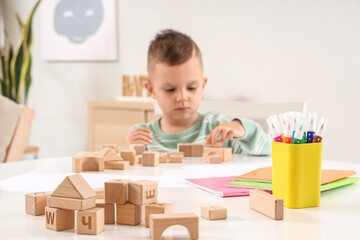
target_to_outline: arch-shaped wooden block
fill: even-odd
[[[199,238],[199,217],[194,213],[178,213],[174,214],[154,214],[150,215],[150,235],[152,240],[160,240],[163,233],[168,227],[175,225],[181,225],[188,229],[191,239],[195,240]]]

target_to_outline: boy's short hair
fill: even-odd
[[[170,29],[166,29],[157,34],[154,39],[150,44],[148,51],[148,73],[153,68],[155,63],[165,63],[171,66],[178,65],[184,63],[188,60],[194,55],[199,58],[200,64],[203,68],[202,56],[199,48],[195,42],[188,36],[184,34],[174,30]]]

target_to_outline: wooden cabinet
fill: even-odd
[[[89,132],[88,141],[88,147],[89,151],[101,149],[103,143],[115,143],[121,146],[125,146],[125,137],[131,126],[137,123],[144,123],[152,121],[154,119],[159,117],[159,115],[154,114],[154,102],[150,101],[112,101],[88,102],[88,112],[89,116],[88,123]]]

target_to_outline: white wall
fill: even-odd
[[[189,34],[198,44],[203,53],[206,75],[210,78],[204,98],[222,100],[270,101],[308,101],[308,110],[331,118],[323,149],[323,158],[329,160],[352,161],[360,161],[355,155],[357,146],[357,136],[360,132],[358,104],[360,100],[359,92],[360,64],[360,2],[356,0],[341,1],[329,0],[284,1],[276,0],[243,1],[233,0],[223,1],[157,0],[118,1],[119,61],[111,63],[49,63],[42,60],[41,17],[41,10],[37,13],[34,23],[33,74],[34,83],[31,89],[29,105],[37,111],[30,143],[41,147],[40,157],[70,155],[79,150],[87,148],[87,102],[91,100],[113,99],[121,93],[121,74],[146,73],[146,55],[148,44],[160,29],[173,28]],[[6,27],[12,35],[16,36],[17,24],[13,13],[18,12],[25,18],[36,0],[2,0],[5,11]]]

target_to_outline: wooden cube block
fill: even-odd
[[[204,145],[200,143],[192,143],[191,146],[191,156],[194,157],[202,157],[204,152]]]
[[[77,214],[77,231],[75,231],[79,234],[84,234],[95,235],[103,231],[104,229],[104,209],[102,208],[93,208],[88,210],[82,211],[78,211]]]
[[[170,155],[169,158],[169,162],[172,163],[183,163],[183,156],[181,155]]]
[[[142,154],[143,158],[142,160],[143,166],[158,166],[159,164],[159,152],[151,151],[147,151]]]
[[[143,205],[157,202],[158,189],[158,185],[157,182],[149,180],[138,180],[129,183],[129,202],[138,205]]]
[[[180,152],[184,153],[184,157],[191,157],[192,155],[191,150],[192,148],[190,143],[179,143],[178,142],[177,147],[178,152]]]
[[[135,154],[138,155],[142,155],[143,153],[143,152],[147,151],[144,149],[146,149],[145,145],[141,144],[130,144],[129,146],[130,150],[135,150]]]
[[[159,214],[163,213],[165,214],[172,213],[173,211],[173,205],[170,203],[153,203],[155,204],[150,204],[145,206],[145,226],[148,227],[149,227],[149,216],[152,214]]]
[[[129,203],[125,203],[127,204],[117,204],[116,206],[117,212],[116,214],[117,224],[127,225],[131,225],[133,226],[137,225],[141,223],[141,215],[142,215],[141,211],[141,207],[142,206]]]
[[[105,169],[110,169],[121,170],[125,170],[129,168],[130,162],[128,161],[123,161],[119,160],[121,161],[108,161],[104,163],[105,167]]]
[[[111,203],[105,203],[105,200],[103,199],[97,199],[96,202],[96,207],[99,208],[104,208],[104,223],[107,224],[114,224],[115,222],[115,204]]]
[[[162,163],[166,163],[167,159],[167,154],[165,153],[160,153],[159,156],[159,162]]]
[[[96,207],[96,199],[95,197],[86,199],[77,199],[67,198],[55,197],[49,196],[47,200],[47,206],[51,207],[52,208],[57,208],[71,210],[85,210]]]
[[[104,183],[105,189],[105,202],[107,203],[111,203],[124,204],[128,201],[129,195],[129,186],[130,180],[126,179],[114,179]]]
[[[73,157],[72,162],[72,171],[78,173],[86,171],[96,171],[103,172],[104,170],[104,158],[102,157]]]
[[[73,210],[58,209],[58,208],[45,207],[45,224],[46,228],[58,231],[69,229],[71,229],[75,227],[75,211]]]
[[[96,195],[96,199],[104,199],[105,197],[105,193],[104,188],[93,188],[92,190],[94,191]]]
[[[143,159],[142,155],[136,155],[135,158],[135,163],[143,164],[142,163],[142,157]]]
[[[36,216],[45,214],[45,208],[47,205],[47,199],[49,195],[50,197],[50,193],[42,192],[37,192],[33,193],[29,193],[25,195],[25,207],[26,213]]]
[[[225,208],[221,206],[204,206],[202,207],[201,208],[201,216],[206,219],[211,220],[227,219],[227,208]]]
[[[250,208],[263,214],[275,220],[282,220],[283,218],[283,213],[284,203],[283,199],[279,198],[259,189],[251,189],[250,192],[249,204]]]
[[[121,150],[120,153],[121,158],[125,161],[129,161],[130,165],[134,165],[135,161],[135,151],[133,150]]]
[[[232,159],[232,148],[230,147],[224,147],[223,150],[223,160],[224,162],[231,161]]]
[[[106,148],[106,147],[110,148],[116,152],[117,154],[118,152],[118,144],[104,144],[103,143],[102,148]]]

